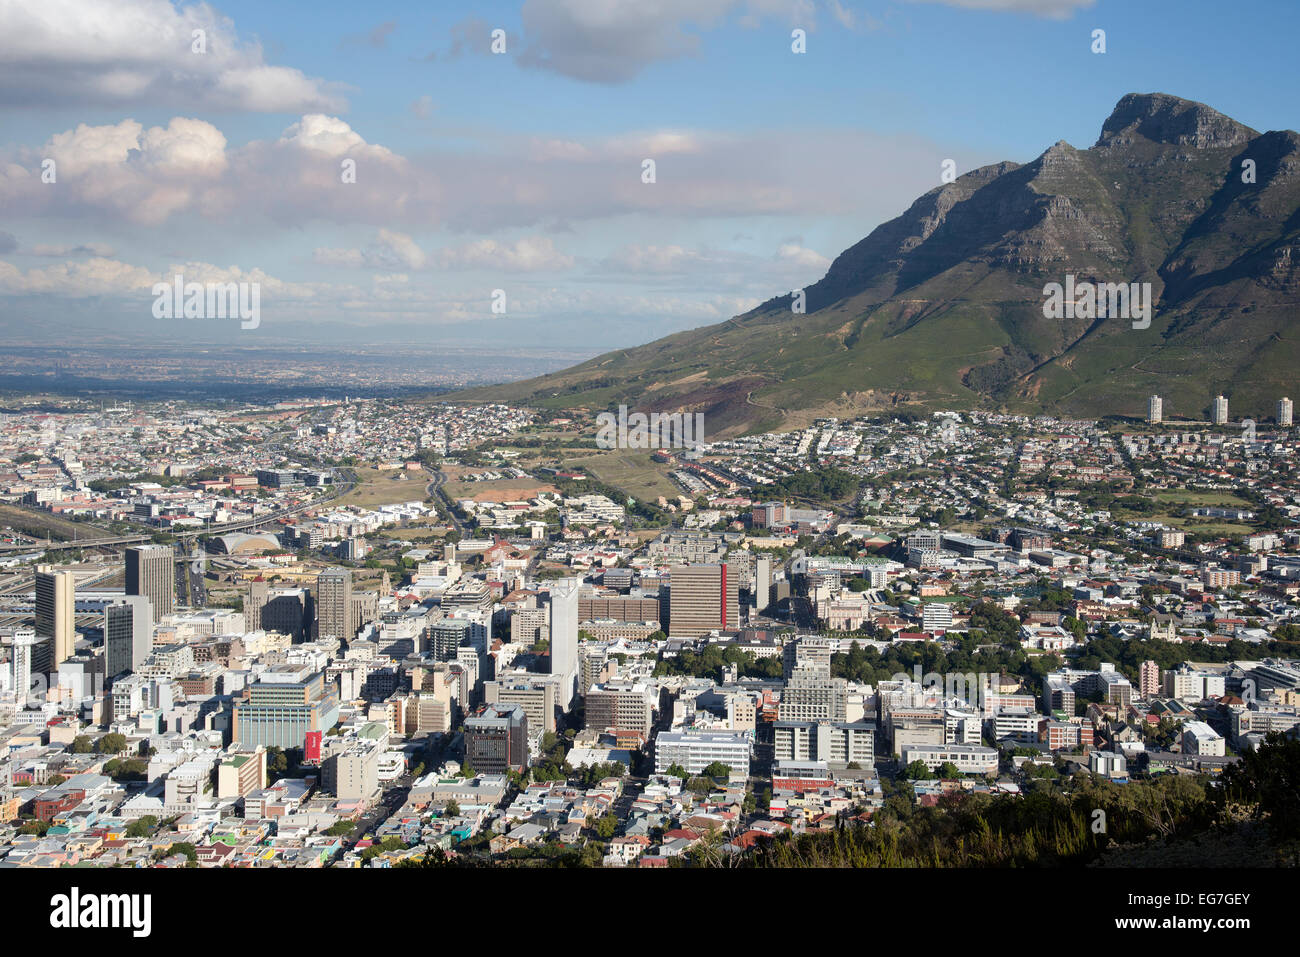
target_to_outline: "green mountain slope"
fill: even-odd
[[[1164,395],[1166,414],[1198,417],[1219,392],[1231,398],[1233,416],[1270,417],[1277,397],[1294,393],[1300,334],[1294,319],[1300,291],[1300,138],[1294,131],[1258,133],[1199,103],[1161,94],[1130,94],[1120,100],[1093,147],[1081,150],[1060,141],[1029,164],[1001,163],[975,170],[920,197],[910,208],[837,257],[823,279],[806,290],[806,313],[794,313],[790,294],[769,300],[744,316],[594,359],[549,376],[461,394],[467,398],[490,398],[568,408],[606,408],[622,402],[645,409],[704,410],[711,434],[797,425],[815,416],[898,407],[978,406],[1075,414],[1140,414],[1150,393]],[[1071,273],[1079,283],[1150,283],[1154,301],[1150,328],[1136,330],[1128,319],[1045,318],[1043,288]],[[1254,162],[1255,183],[1242,182],[1245,160]]]

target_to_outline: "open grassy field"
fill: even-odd
[[[1137,512],[1118,506],[1113,509],[1113,516],[1118,519],[1137,519],[1155,521],[1192,533],[1224,536],[1248,534],[1254,530],[1251,525],[1220,519],[1179,515],[1188,507],[1213,506],[1252,508],[1250,503],[1230,492],[1220,491],[1170,489],[1149,493],[1150,500],[1167,507],[1157,512]]]
[[[673,498],[684,493],[668,478],[669,466],[654,462],[649,452],[626,450],[610,450],[589,455],[570,458],[566,464],[576,469],[584,469],[600,481],[621,489],[635,498],[653,501],[662,496]]]
[[[349,493],[337,501],[338,505],[353,505],[365,508],[411,501],[423,501],[427,499],[426,487],[430,477],[425,471],[409,472],[402,470],[384,471],[366,467],[356,467],[357,484]]]
[[[1211,491],[1176,489],[1158,491],[1151,496],[1156,501],[1181,505],[1208,506],[1250,507],[1249,503],[1230,492],[1224,491]]]
[[[1190,519],[1170,516],[1163,516],[1158,519],[1189,533],[1207,534],[1215,536],[1224,536],[1249,534],[1255,530],[1252,526],[1236,523],[1213,520],[1206,520],[1194,518]]]

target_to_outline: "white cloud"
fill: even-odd
[[[185,281],[202,283],[255,282],[260,284],[264,301],[268,298],[302,300],[335,297],[346,287],[288,282],[268,274],[260,268],[244,269],[238,266],[221,267],[209,263],[192,261],[172,264],[165,270],[158,271],[107,258],[95,257],[83,262],[67,262],[24,270],[0,260],[0,294],[18,296],[39,294],[73,299],[108,296],[129,300],[148,294],[157,282],[171,282],[176,274],[182,274]]]
[[[573,257],[562,253],[556,249],[549,237],[524,237],[512,243],[502,243],[489,239],[480,240],[463,246],[441,250],[434,256],[439,269],[473,268],[513,272],[562,271],[573,267],[575,261]]]
[[[794,244],[784,244],[779,247],[776,256],[778,260],[792,264],[802,268],[825,271],[830,267],[831,260],[813,250]]]
[[[84,262],[69,262],[23,271],[8,263],[0,261],[0,291],[10,295],[51,295],[69,298],[84,298],[105,295],[120,295],[149,289],[158,278],[149,270],[106,258],[93,258]]]
[[[706,281],[709,288],[749,292],[765,296],[822,278],[831,261],[813,250],[791,243],[780,245],[775,254],[770,257],[732,250],[689,249],[680,245],[630,245],[622,247],[594,265],[594,274],[620,278],[635,277],[645,280],[698,286]]]
[[[133,119],[109,126],[82,125],[51,137],[39,150],[27,152],[30,168],[11,162],[0,169],[0,205],[8,208],[12,215],[60,212],[77,215],[98,210],[114,221],[123,219],[142,224],[159,224],[175,213],[192,208],[206,186],[217,181],[226,170],[225,136],[215,127],[201,120],[176,117],[165,127],[145,128]],[[55,182],[42,184],[40,173],[44,159],[54,160]]]
[[[134,119],[103,126],[82,125],[51,137],[45,145],[0,153],[0,205],[10,223],[29,218],[76,217],[83,226],[159,225],[185,215],[240,228],[308,228],[313,224],[366,225],[407,233],[436,228],[493,236],[507,230],[567,231],[575,223],[635,215],[665,219],[780,216],[855,216],[869,222],[900,213],[898,196],[915,196],[932,186],[931,172],[944,154],[922,139],[821,129],[735,133],[685,129],[632,131],[579,137],[494,136],[479,143],[406,157],[368,140],[341,118],[309,113],[287,127],[280,136],[231,148],[219,128],[203,120],[175,117],[164,127],[145,128]],[[551,257],[538,246],[490,251],[518,264]],[[418,268],[399,253],[368,264],[391,272]],[[41,163],[46,156],[58,161],[58,184],[41,183]],[[655,159],[657,182],[642,182],[642,159]],[[344,161],[355,165],[355,182],[344,182]],[[366,264],[362,256],[345,261]]]
[[[0,4],[0,103],[28,106],[136,105],[154,107],[173,103],[191,109],[267,112],[339,111],[346,107],[339,85],[308,77],[296,69],[266,64],[259,44],[240,41],[233,23],[202,2],[180,8],[167,0],[42,0],[38,3],[9,0]],[[206,31],[206,52],[194,52],[195,30]]]
[[[518,59],[523,66],[553,71],[578,80],[610,84],[628,81],[654,62],[678,59],[696,55],[700,50],[700,31],[714,28],[728,16],[736,13],[742,26],[753,27],[771,17],[810,29],[814,26],[814,6],[811,0],[640,0],[634,3],[611,3],[607,0],[525,0],[520,14],[524,30],[524,48]]]
[[[483,239],[459,246],[441,248],[429,256],[407,235],[381,229],[375,242],[364,249],[316,249],[313,257],[316,262],[326,265],[393,270],[401,268],[419,270],[425,267],[440,270],[480,269],[514,273],[568,270],[574,266],[575,258],[557,250],[549,237],[524,237],[513,242],[500,242],[490,239]]]

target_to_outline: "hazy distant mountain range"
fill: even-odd
[[[1300,137],[1293,131],[1259,133],[1202,104],[1162,94],[1129,94],[1120,100],[1090,149],[1058,142],[1029,164],[1005,162],[977,169],[934,189],[837,257],[822,280],[806,289],[802,314],[793,294],[781,295],[732,320],[598,357],[559,373],[464,394],[554,407],[688,409],[705,412],[710,434],[796,425],[815,416],[902,407],[990,407],[1075,414],[1141,414],[1151,393],[1164,395],[1166,415],[1202,417],[1218,392],[1230,397],[1232,416],[1269,417],[1278,396],[1300,393],[1294,379],[1300,357]],[[1148,329],[1125,318],[1099,318],[1071,308],[1072,317],[1046,318],[1044,287],[1069,276],[1078,292],[1083,283],[1149,284],[1154,302]]]

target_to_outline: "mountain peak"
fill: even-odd
[[[1097,147],[1130,145],[1137,136],[1162,144],[1192,146],[1199,149],[1242,146],[1258,133],[1204,104],[1161,93],[1138,94],[1132,93],[1122,97],[1103,126]]]

